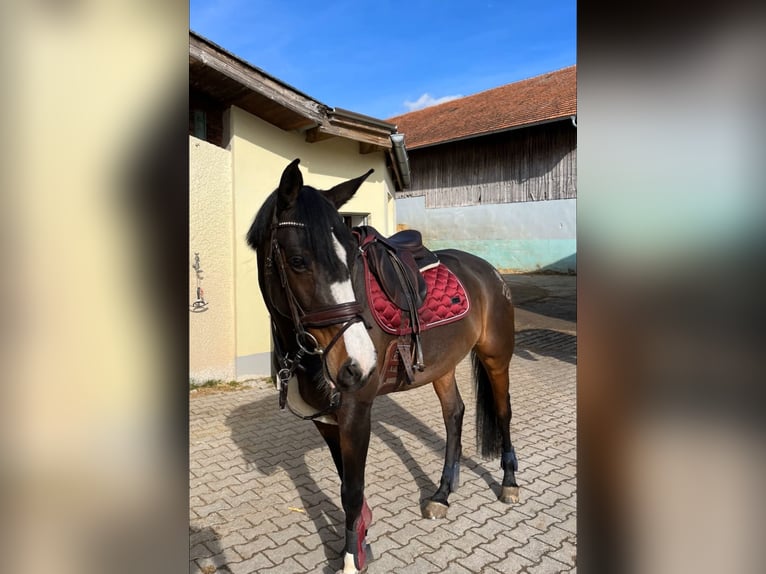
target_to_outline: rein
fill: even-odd
[[[305,420],[312,420],[331,413],[339,407],[341,396],[327,366],[327,356],[332,348],[352,325],[358,322],[364,322],[362,305],[355,301],[326,306],[308,312],[303,309],[288,282],[284,255],[277,238],[277,230],[284,228],[293,228],[306,229],[306,224],[294,221],[276,222],[276,211],[271,228],[269,256],[265,259],[267,275],[276,267],[289,309],[289,315],[278,309],[270,295],[270,306],[282,315],[292,320],[298,350],[292,355],[288,352],[284,352],[278,341],[276,325],[272,318],[272,328],[275,354],[280,366],[278,373],[279,391],[279,407],[284,410],[286,404],[288,384],[297,369],[306,370],[301,361],[308,355],[316,355],[321,357],[323,375],[331,384],[334,390],[329,406],[314,414],[308,416],[296,415]],[[322,328],[339,324],[343,324],[324,349],[314,336],[305,329],[310,328]]]

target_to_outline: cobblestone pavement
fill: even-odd
[[[499,460],[484,461],[477,453],[475,442],[475,405],[468,360],[459,365],[457,380],[466,405],[460,489],[452,495],[447,519],[430,521],[420,515],[420,502],[435,491],[443,464],[445,433],[439,402],[431,386],[377,398],[374,404],[372,434],[366,473],[366,495],[374,515],[368,536],[375,558],[370,564],[368,573],[449,573],[574,572],[576,552],[576,339],[573,328],[560,331],[539,327],[528,321],[517,334],[517,349],[511,365],[512,437],[519,460],[520,503],[508,506],[496,500],[502,475]],[[329,574],[341,568],[344,531],[339,482],[330,454],[313,425],[278,409],[275,390],[268,383],[258,383],[252,388],[190,399],[190,572],[277,573],[319,572]]]

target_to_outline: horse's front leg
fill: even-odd
[[[365,570],[367,564],[372,558],[366,539],[367,530],[372,520],[372,514],[364,496],[364,475],[371,430],[371,404],[344,397],[338,416],[341,459],[342,457],[341,497],[346,519],[346,541],[343,574],[355,574]]]

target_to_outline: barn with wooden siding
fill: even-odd
[[[577,181],[576,172],[576,65],[389,119],[405,135],[410,164],[411,187],[397,194],[397,223],[399,228],[416,228],[422,232],[427,245],[432,248],[456,247],[484,257],[505,273],[541,270],[573,273],[576,269],[576,231],[575,220]]]

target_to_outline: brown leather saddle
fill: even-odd
[[[410,384],[414,379],[412,367],[421,371],[425,368],[420,340],[420,321],[418,309],[423,306],[427,296],[427,284],[421,272],[439,265],[438,256],[423,246],[421,233],[416,230],[403,230],[387,238],[370,226],[360,226],[353,229],[358,238],[361,251],[365,259],[367,271],[375,276],[383,292],[402,312],[412,329],[414,348],[410,349],[409,341],[400,336],[398,341],[392,342],[388,354],[394,357],[394,345],[397,349]]]
[[[369,225],[353,228],[359,237],[360,247],[366,258],[369,270],[374,274],[387,297],[402,310],[413,313],[424,304],[427,293],[427,288],[422,272],[439,264],[438,256],[426,248],[422,242],[422,236],[419,231],[410,229],[401,231],[387,238]]]

